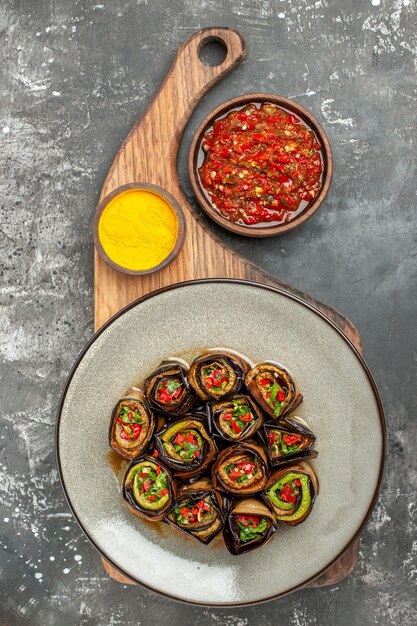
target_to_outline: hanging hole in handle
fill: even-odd
[[[198,53],[200,61],[207,66],[214,67],[221,65],[225,61],[227,54],[227,45],[220,37],[210,36],[201,41],[198,48]]]

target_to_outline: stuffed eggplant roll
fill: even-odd
[[[243,395],[235,394],[225,399],[215,402],[208,405],[209,414],[213,427],[222,438],[228,441],[242,441],[253,435],[262,425],[264,421],[260,410],[250,397]]]
[[[177,415],[183,414],[190,410],[196,403],[197,399],[189,384],[188,377],[189,366],[185,361],[178,359],[172,358],[161,363],[157,369],[144,380],[144,390],[147,400],[152,407],[159,411],[170,414]]]
[[[167,520],[172,526],[205,544],[209,544],[219,533],[223,527],[223,501],[221,495],[214,490],[210,480],[206,478],[202,478],[191,484],[185,485],[179,490],[174,507],[167,516]]]
[[[214,400],[239,391],[243,385],[245,374],[249,369],[249,365],[244,359],[237,355],[225,352],[208,352],[195,359],[191,365],[189,373],[189,381],[199,398],[205,401]]]
[[[176,475],[180,478],[191,478],[201,473],[212,462],[217,450],[216,446],[207,433],[205,417],[201,414],[190,414],[175,423],[166,425],[155,437],[156,445],[162,461],[176,471]]]
[[[267,543],[272,537],[277,529],[276,521],[274,516],[271,512],[261,501],[256,498],[246,498],[239,501],[232,507],[225,523],[223,534],[224,540],[227,548],[231,554],[236,555],[259,548]]]
[[[265,454],[262,448],[254,444],[248,443],[236,444],[224,449],[219,455],[212,469],[212,474],[213,484],[215,488],[232,495],[244,496],[254,494],[264,490],[268,477],[267,462]]]
[[[278,520],[294,526],[302,522],[307,518],[311,511],[316,497],[318,493],[318,481],[312,467],[303,460],[293,465],[277,470],[270,478],[263,493],[263,497],[266,503],[270,506]]]
[[[263,362],[258,364],[248,372],[245,379],[245,383],[250,394],[264,411],[277,420],[296,408],[301,403],[303,398],[292,375],[286,369],[272,362]]]
[[[146,401],[145,397],[138,388],[132,387],[123,398],[119,400],[112,413],[109,432],[109,442],[110,446],[123,456],[130,459],[135,458],[146,451],[155,430],[155,418]]]
[[[154,457],[145,457],[130,465],[125,476],[123,484],[123,495],[130,510],[137,516],[146,518],[152,521],[158,521],[162,519],[171,507],[174,501],[176,493],[176,486],[171,474],[167,468]]]
[[[297,418],[285,418],[276,424],[264,424],[264,438],[266,443],[269,459],[272,466],[278,466],[292,462],[297,459],[304,459],[308,457],[314,456],[313,448],[316,438],[312,431],[302,422]]]

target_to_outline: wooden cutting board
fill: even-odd
[[[100,201],[108,194],[119,186],[133,182],[147,182],[161,186],[174,196],[184,211],[186,223],[186,234],[184,246],[175,260],[159,272],[139,277],[119,273],[108,266],[95,251],[95,270],[94,275],[95,297],[95,329],[99,329],[109,318],[130,302],[156,289],[179,282],[201,278],[238,278],[256,281],[278,287],[301,297],[324,313],[340,327],[357,349],[361,350],[360,336],[355,326],[341,314],[257,267],[223,244],[198,217],[181,190],[176,166],[179,143],[185,127],[195,107],[203,95],[217,82],[244,59],[246,52],[245,42],[239,32],[226,28],[208,28],[198,32],[181,46],[168,73],[152,103],[124,141],[107,175],[101,192]],[[353,571],[357,560],[359,543],[358,539],[350,546],[339,560],[308,586],[313,587],[331,585],[341,581]],[[213,40],[222,43],[228,51],[225,60],[219,65],[214,67],[204,64],[199,57],[200,48]],[[136,584],[119,572],[103,559],[104,568],[114,579],[124,583]]]

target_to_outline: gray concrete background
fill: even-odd
[[[417,624],[416,420],[417,318],[416,189],[416,104],[417,26],[415,0],[292,0],[201,0],[4,1],[0,2],[1,55],[0,152],[0,278],[1,457],[0,462],[1,583],[0,626],[187,624],[237,626],[276,624],[305,625]],[[96,554],[69,513],[59,482],[54,457],[54,424],[58,398],[73,361],[93,331],[93,251],[89,225],[106,172],[123,138],[151,99],[181,42],[199,28],[219,24],[239,28],[249,44],[247,61],[210,92],[197,109],[184,136],[179,163],[180,178],[191,199],[185,163],[191,136],[201,118],[224,99],[250,91],[270,91],[294,98],[314,112],[328,134],[334,151],[335,169],[331,190],[322,208],[309,222],[283,238],[266,241],[245,240],[212,226],[229,245],[274,274],[341,310],[357,324],[362,336],[365,354],[379,385],[387,413],[388,447],[386,474],[380,499],[363,536],[358,567],[349,579],[331,588],[300,591],[280,600],[253,608],[216,610],[182,605],[139,588],[126,588],[108,579]]]

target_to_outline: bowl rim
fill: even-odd
[[[167,266],[178,255],[181,250],[185,240],[186,223],[184,213],[177,200],[164,188],[152,183],[142,182],[132,182],[117,187],[105,196],[99,203],[94,214],[91,225],[93,241],[97,251],[101,258],[111,267],[117,271],[130,275],[138,276],[150,274],[158,271]],[[178,227],[177,238],[174,246],[170,253],[157,265],[145,270],[133,270],[123,267],[112,260],[106,253],[101,243],[98,232],[98,227],[101,215],[109,203],[118,195],[126,191],[134,190],[135,189],[141,189],[155,194],[163,198],[170,206],[176,215]]]
[[[188,166],[190,182],[195,196],[199,204],[208,216],[221,226],[232,232],[249,237],[258,238],[270,237],[280,235],[290,231],[299,226],[312,216],[324,201],[329,189],[333,172],[333,158],[330,143],[324,130],[311,112],[294,100],[279,95],[264,93],[250,93],[229,99],[218,106],[203,119],[194,134],[189,153]],[[318,195],[301,213],[292,220],[286,223],[272,226],[257,227],[232,223],[213,207],[202,187],[197,169],[198,159],[203,136],[208,129],[212,126],[215,120],[235,108],[252,103],[258,103],[269,102],[295,113],[315,132],[320,144],[324,164],[323,181]]]
[[[122,308],[98,329],[87,343],[77,358],[67,378],[58,404],[54,437],[55,447],[55,458],[61,485],[68,505],[75,519],[83,532],[93,546],[104,559],[116,570],[129,579],[143,587],[166,597],[188,605],[200,606],[229,607],[240,607],[253,606],[283,597],[299,589],[303,588],[313,581],[317,579],[339,560],[361,535],[376,505],[380,492],[384,474],[386,455],[386,424],[384,410],[380,394],[375,380],[364,358],[340,327],[333,321],[312,304],[297,295],[291,293],[282,288],[251,280],[228,278],[204,278],[185,281],[167,285],[144,295]],[[211,283],[220,283],[244,285],[262,289],[276,293],[300,304],[322,319],[339,334],[356,356],[368,379],[374,395],[378,412],[381,430],[381,459],[376,487],[366,513],[361,523],[352,537],[343,547],[336,557],[318,572],[301,583],[283,592],[268,597],[250,601],[234,602],[208,603],[185,599],[159,590],[139,580],[125,571],[109,557],[96,543],[87,532],[72,503],[66,488],[60,458],[59,434],[62,412],[70,384],[77,370],[85,355],[102,333],[122,316],[131,309],[153,297],[178,288]]]

